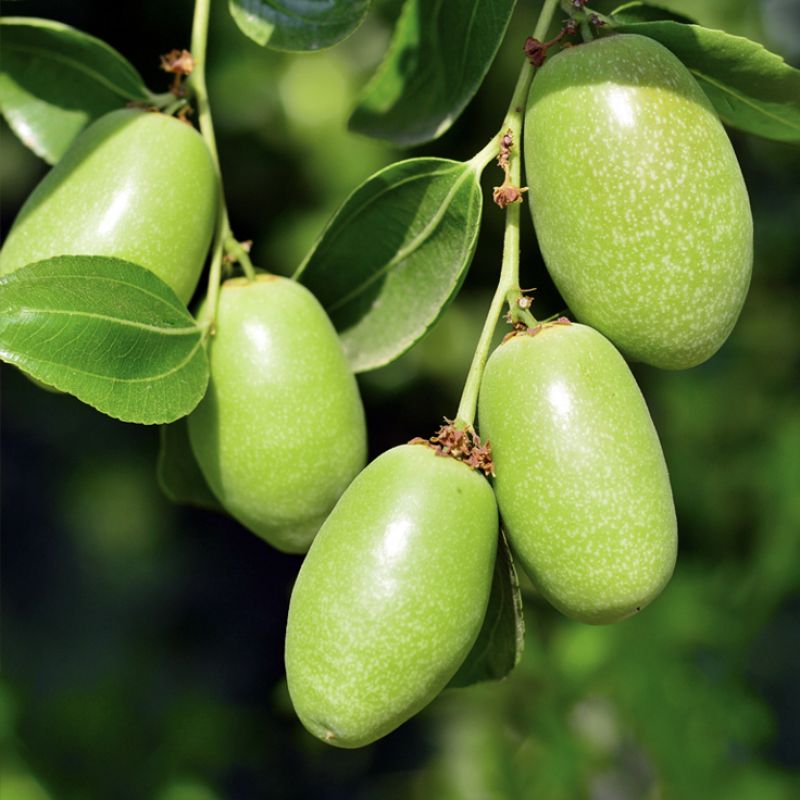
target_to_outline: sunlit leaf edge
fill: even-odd
[[[613,19],[618,19],[621,23],[625,21],[625,17],[630,16],[629,22],[634,22],[638,16],[636,13],[637,9],[652,10],[655,14],[659,14],[661,20],[670,20],[685,24],[695,24],[696,20],[689,16],[672,10],[655,3],[643,2],[640,0],[631,0],[633,1],[624,3],[613,10],[609,15]],[[637,21],[645,21],[647,17],[643,17]],[[654,17],[646,21],[654,21]]]
[[[361,26],[367,15],[372,0],[359,0],[362,9],[356,19],[348,23],[344,32],[328,39],[324,39],[321,43],[311,47],[296,47],[281,43],[272,42],[272,32],[264,36],[255,32],[260,25],[270,25],[271,23],[261,20],[256,12],[246,10],[242,5],[243,0],[228,0],[228,10],[235,23],[243,35],[260,46],[280,52],[294,53],[317,52],[333,47],[348,38]]]

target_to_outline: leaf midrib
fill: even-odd
[[[94,319],[125,327],[137,329],[167,336],[183,336],[196,334],[202,338],[202,329],[196,325],[180,327],[162,327],[151,324],[112,316],[95,312],[29,307],[31,306],[18,306],[15,314],[10,317],[13,321],[14,316],[43,315],[63,316]]]
[[[729,95],[742,104],[751,108],[753,111],[766,117],[781,125],[800,132],[800,124],[794,124],[789,120],[768,110],[761,105],[748,98],[746,95],[739,94],[731,87],[712,78],[696,68],[690,68],[690,71],[698,78],[710,84],[720,91]]]
[[[35,357],[25,356],[21,358],[17,357],[13,351],[0,347],[0,357],[9,363],[34,365],[41,364],[68,371],[77,375],[91,378],[113,384],[133,384],[160,381],[184,369],[195,356],[203,340],[199,338],[197,343],[180,362],[164,372],[139,378],[122,378],[103,375],[85,370],[56,361]],[[61,385],[53,383],[56,388],[67,389],[66,385],[61,381]]]
[[[449,163],[446,167],[412,174],[388,184],[376,193],[371,193],[353,209],[344,214],[349,203],[353,202],[360,192],[366,189],[371,181],[388,172],[398,168],[398,164],[390,165],[373,176],[351,193],[327,225],[314,246],[295,271],[292,278],[302,282],[302,277],[321,249],[331,249],[333,245],[366,209],[385,195],[405,185],[418,180],[445,176],[449,173],[465,166],[461,162]]]
[[[172,312],[188,317],[188,312],[179,302],[176,295],[175,301],[139,284],[132,283],[122,278],[90,272],[76,273],[70,273],[64,268],[56,268],[55,272],[48,270],[45,274],[39,275],[22,274],[18,269],[0,278],[0,289],[11,287],[12,291],[20,286],[24,287],[33,284],[45,284],[46,289],[50,288],[46,284],[54,281],[58,290],[57,284],[68,280],[99,282],[118,285],[128,291],[137,292],[167,308]],[[54,260],[64,258],[77,258],[74,256],[57,256]],[[90,259],[106,257],[89,256]],[[148,271],[143,266],[139,268]]]

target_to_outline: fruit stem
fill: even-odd
[[[500,146],[498,140],[498,136],[493,136],[491,140],[474,156],[470,159],[467,163],[477,175],[481,175],[488,164],[497,157]]]
[[[499,317],[507,301],[512,315],[522,295],[519,286],[520,202],[511,202],[506,207],[505,229],[501,270],[499,279],[473,358],[465,383],[454,424],[458,428],[472,428],[475,418],[479,388]],[[520,72],[507,113],[499,132],[490,145],[499,151],[499,142],[505,134],[511,137],[512,146],[508,154],[508,179],[513,186],[519,186],[521,179],[521,151],[523,114],[529,88],[535,69],[526,59]],[[545,0],[533,33],[535,39],[544,40],[560,0]],[[489,148],[488,144],[471,162],[481,164]]]
[[[251,280],[255,278],[255,272],[249,258],[242,248],[237,245],[238,249],[231,248],[230,242],[235,240],[231,231],[225,197],[207,88],[205,71],[210,7],[211,0],[195,0],[191,40],[191,51],[194,62],[194,69],[189,79],[197,104],[200,130],[208,148],[217,172],[220,189],[220,199],[210,267],[205,318],[213,327],[221,279],[223,255],[227,247],[241,264],[247,277]]]
[[[175,102],[176,98],[173,92],[155,93],[147,91],[149,105],[158,109],[161,110],[171,105]]]

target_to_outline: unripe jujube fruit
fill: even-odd
[[[504,343],[489,357],[479,396],[480,432],[491,444],[496,476],[494,490],[511,549],[542,594],[564,614],[591,623],[613,622],[638,611],[658,595],[673,573],[677,545],[676,522],[669,480],[658,438],[643,398],[622,356],[602,335],[585,325],[547,324],[536,335],[518,334]]]
[[[548,60],[534,78],[528,100],[524,131],[524,155],[532,216],[543,256],[554,282],[577,319],[592,326],[609,338],[628,358],[667,368],[688,368],[709,358],[726,340],[741,310],[750,281],[752,258],[752,221],[746,188],[732,146],[712,106],[690,73],[671,52],[655,41],[639,35],[616,35],[566,49]]]
[[[219,195],[219,182],[210,154],[201,136],[191,126],[167,115],[123,108],[103,116],[84,131],[31,194],[21,210],[0,251],[0,273],[8,273],[29,263],[59,255],[104,255],[125,259],[148,269],[165,281],[184,303],[189,301],[200,276],[213,231]]]
[[[308,290],[292,280],[271,275],[259,275],[253,282],[243,278],[228,280],[221,286],[215,332],[209,344],[210,383],[206,396],[188,418],[189,438],[195,457],[212,491],[230,514],[281,551],[304,552],[342,492],[366,462],[366,432],[363,408],[355,379],[349,369],[336,332],[322,307]]]
[[[497,510],[491,487],[482,475],[454,459],[437,454],[422,444],[399,446],[379,456],[355,479],[326,521],[303,564],[292,594],[286,633],[286,668],[289,692],[301,721],[312,733],[331,744],[350,748],[366,745],[394,729],[430,702],[447,684],[465,658],[479,633],[488,603],[498,532]]]

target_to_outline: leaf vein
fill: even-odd
[[[403,247],[381,268],[372,273],[368,278],[334,303],[329,306],[328,312],[332,313],[360,294],[376,281],[419,249],[430,237],[439,225],[450,207],[453,198],[464,182],[472,173],[466,170],[463,175],[455,182],[435,214],[417,235]]]

